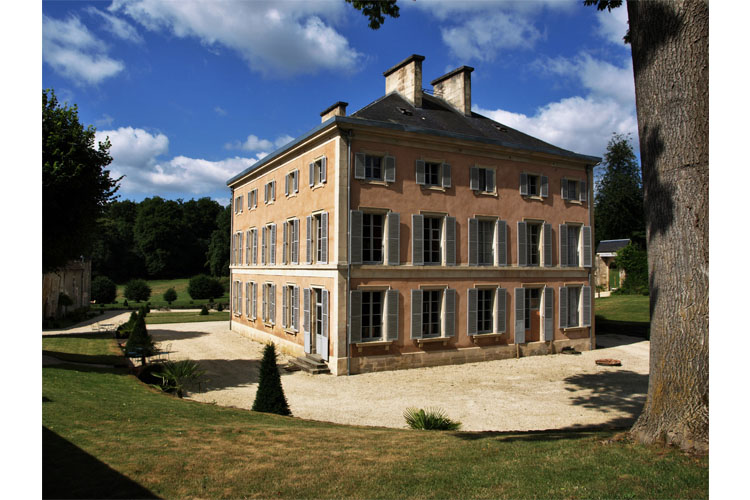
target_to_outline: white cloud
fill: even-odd
[[[133,26],[123,19],[111,14],[102,11],[92,6],[86,9],[86,12],[92,15],[97,16],[104,21],[103,27],[117,38],[139,44],[141,44],[145,41]]]
[[[629,27],[628,22],[627,8],[624,4],[622,7],[613,9],[610,11],[605,11],[599,12],[597,33],[605,39],[626,49],[629,47],[624,44],[623,38],[627,32]]]
[[[54,70],[78,83],[96,84],[105,79],[121,72],[124,68],[124,64],[120,61],[111,58],[107,55],[105,44],[94,36],[78,18],[74,16],[63,21],[44,15],[42,28],[43,42],[43,61],[50,65]]]
[[[148,29],[154,31],[166,30],[181,38],[196,38],[209,48],[223,46],[236,51],[251,68],[265,75],[286,76],[302,73],[315,73],[321,70],[355,71],[363,56],[350,46],[346,39],[322,19],[337,19],[346,7],[345,2],[319,1],[295,2],[278,2],[230,0],[219,2],[190,1],[166,2],[159,0],[116,0],[109,10],[124,13]]]
[[[443,42],[447,45],[454,56],[461,60],[468,61],[472,59],[483,61],[492,60],[501,49],[522,48],[532,48],[543,35],[533,24],[521,17],[509,15],[500,11],[490,15],[479,15],[467,20],[458,26],[441,29]]]
[[[237,141],[225,144],[225,149],[238,149],[248,151],[272,151],[292,141],[294,138],[288,135],[283,135],[272,141],[265,139],[261,139],[251,133],[244,142]]]

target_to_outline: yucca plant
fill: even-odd
[[[206,374],[205,370],[201,370],[198,363],[192,360],[181,360],[176,362],[168,361],[163,364],[161,371],[154,372],[153,375],[162,379],[164,389],[168,391],[174,391],[178,397],[182,398],[185,392],[185,387],[193,383],[198,383],[199,387],[201,378]]]
[[[454,421],[449,418],[442,409],[436,408],[427,408],[427,410],[414,408],[407,408],[403,415],[408,426],[413,429],[422,430],[459,430],[461,426],[460,422]]]

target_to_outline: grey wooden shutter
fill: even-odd
[[[474,266],[478,265],[478,220],[475,218],[470,218],[468,221],[468,262],[470,266]]]
[[[544,296],[543,300],[544,304],[544,341],[550,341],[554,340],[554,291],[552,287],[544,287]]]
[[[548,187],[548,177],[546,176],[541,176],[540,179],[541,186],[540,187],[540,193],[541,197],[548,197],[549,188]]]
[[[322,335],[327,338],[329,337],[329,293],[327,289],[321,290],[322,296]],[[325,358],[327,359],[328,352],[326,352]]]
[[[485,169],[486,192],[491,193],[495,192],[495,184],[496,174],[495,170],[491,169]]]
[[[312,224],[312,216],[307,216],[306,219],[306,263],[311,265],[312,261],[312,251],[313,253],[312,244],[313,233]]]
[[[290,185],[289,187],[290,181],[290,175],[292,174],[287,174],[285,177],[285,194],[287,197],[290,193]]]
[[[242,232],[239,232],[238,235],[239,244],[238,247],[238,260],[237,264],[242,266],[243,260],[243,236],[244,236]]]
[[[249,230],[246,233],[246,250],[245,261],[246,265],[250,265],[251,264],[251,260],[252,236],[252,232],[253,231]]]
[[[518,240],[518,266],[527,266],[527,245],[526,222],[518,222],[517,229],[518,227],[518,232],[517,236]]]
[[[456,266],[456,221],[455,217],[445,216],[446,251],[445,254],[446,265],[451,266]]]
[[[276,284],[272,284],[271,286],[269,304],[269,314],[270,322],[275,325],[276,311]]]
[[[294,219],[292,226],[292,260],[292,264],[299,264],[299,219]]]
[[[242,283],[239,281],[237,281],[237,312],[240,316],[242,313]]]
[[[568,183],[566,178],[563,178],[561,182],[561,195],[563,200],[567,200],[569,198],[568,187]]]
[[[298,193],[299,189],[299,171],[297,168],[293,173],[293,191],[294,193]]]
[[[579,181],[579,197],[580,201],[585,202],[587,201],[588,196],[587,185],[586,181]]]
[[[564,328],[568,326],[567,324],[568,312],[568,287],[559,287],[559,324],[560,328]]]
[[[321,215],[321,223],[322,227],[321,236],[321,263],[328,263],[328,213],[324,211]]]
[[[362,264],[362,225],[363,221],[362,216],[362,212],[357,210],[350,210],[350,260],[351,264]]]
[[[355,158],[354,179],[365,179],[365,153],[355,153]]]
[[[456,290],[448,288],[444,291],[445,297],[444,321],[445,321],[442,337],[454,337],[456,333],[455,330],[455,320],[456,294]]]
[[[477,334],[478,298],[478,290],[475,288],[470,288],[467,292],[468,301],[467,312],[467,334],[470,336]]]
[[[495,327],[495,333],[505,333],[506,329],[507,305],[507,300],[506,289],[502,288],[497,288],[496,295]]]
[[[581,288],[582,292],[582,326],[591,326],[591,287],[587,286],[584,286]]]
[[[257,228],[253,230],[253,264],[257,265],[258,261],[257,253],[258,249],[258,232]]]
[[[275,201],[275,192],[276,180],[273,180],[271,184],[271,200],[274,201]]]
[[[385,175],[384,177],[386,182],[395,182],[396,172],[396,164],[395,157],[391,156],[384,156],[385,170]]]
[[[479,168],[473,165],[470,169],[470,189],[474,191],[479,191]]]
[[[246,282],[245,287],[245,312],[247,317],[250,317],[251,310],[250,306],[251,302],[251,284],[250,282]]]
[[[413,290],[411,292],[411,326],[410,339],[418,339],[422,338],[422,290]]]
[[[592,241],[591,226],[583,226],[582,231],[583,263],[583,267],[592,267]]]
[[[568,257],[569,256],[568,241],[568,226],[565,224],[561,224],[559,227],[559,260],[560,266],[566,267],[570,265]]]
[[[424,231],[423,226],[423,216],[419,214],[412,214],[412,265],[424,265],[423,244]]]
[[[442,188],[451,188],[451,166],[447,163],[442,163]]]
[[[515,318],[514,341],[517,345],[525,342],[525,288],[515,288]]]
[[[400,265],[400,217],[399,213],[391,212],[387,214],[388,238],[388,265]]]
[[[528,177],[526,173],[521,173],[520,175],[520,179],[519,184],[520,194],[524,196],[528,195]]]
[[[287,258],[288,253],[290,253],[290,245],[289,238],[290,240],[289,228],[289,224],[285,222],[283,225],[283,239],[282,262],[283,264],[287,264],[290,262]]]
[[[324,157],[319,161],[321,161],[320,174],[320,182],[322,183],[326,183],[327,181],[327,159],[328,158]]]
[[[303,323],[304,345],[304,352],[311,353],[311,288],[303,288]]]
[[[253,282],[252,284],[251,291],[252,295],[251,308],[252,313],[251,314],[251,318],[256,321],[257,315],[257,283]]]
[[[299,332],[299,314],[300,304],[299,287],[295,286],[292,289],[292,323],[291,327],[295,332]]]
[[[269,286],[266,284],[262,284],[262,318],[263,322],[268,322],[268,290]]]
[[[553,259],[552,258],[552,241],[551,224],[547,223],[543,223],[543,238],[544,266],[547,267],[551,267]]]
[[[362,341],[361,334],[362,333],[361,320],[362,298],[361,292],[356,290],[350,290],[350,308],[349,313],[350,335],[350,343],[358,343]]]
[[[398,313],[399,309],[399,294],[398,290],[388,290],[385,292],[386,300],[386,339],[391,341],[398,340],[399,334],[398,328],[399,324],[399,317]]]
[[[267,260],[267,256],[266,252],[267,244],[267,231],[268,227],[264,225],[261,229],[261,264],[266,266]]]
[[[287,292],[288,286],[284,286],[282,289],[282,327],[285,328],[291,326],[287,324],[287,317],[290,316],[289,311],[290,303],[289,305],[289,300]]]
[[[270,255],[269,263],[272,265],[276,265],[276,224],[272,224],[270,227],[270,233],[269,235],[270,239],[270,243],[269,247]]]
[[[507,223],[503,220],[498,220],[496,223],[496,257],[498,266],[505,266],[508,264],[507,253]]]
[[[315,164],[316,163],[313,162],[309,163],[309,185],[310,187],[314,186],[315,182],[315,177],[314,172],[315,168]]]
[[[420,185],[425,185],[425,162],[422,160],[416,160],[416,183]]]

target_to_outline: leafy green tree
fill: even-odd
[[[632,294],[648,294],[648,257],[646,251],[636,244],[631,243],[618,251],[615,260],[615,264],[618,269],[623,269],[626,275],[625,279],[618,290],[619,293]]]
[[[385,20],[385,14],[395,19],[400,16],[396,0],[372,0],[368,1],[356,0],[344,0],[356,9],[361,11],[369,20],[369,28],[378,30]]]
[[[134,241],[137,252],[144,259],[147,275],[153,278],[173,278],[184,272],[185,256],[182,250],[188,238],[186,229],[182,219],[182,210],[179,202],[171,200],[165,200],[157,196],[145,199],[139,204],[134,229]]]
[[[137,254],[134,243],[134,229],[138,207],[138,203],[128,200],[112,202],[105,210],[103,217],[99,219],[99,229],[94,240],[91,254],[93,275],[105,275],[119,283],[126,282],[133,278],[146,275],[145,264],[143,258]]]
[[[143,280],[136,279],[128,282],[125,287],[124,294],[127,299],[139,302],[147,300],[151,295],[151,287]]]
[[[210,240],[206,254],[207,262],[208,267],[212,276],[229,276],[229,270],[230,239],[231,223],[231,206],[227,206],[217,214],[215,222],[216,229],[211,234]]]
[[[95,129],[90,126],[86,128],[79,122],[77,106],[60,105],[53,90],[43,90],[42,101],[42,239],[42,271],[46,273],[61,268],[69,261],[89,252],[92,239],[97,229],[97,223],[106,205],[115,198],[119,180],[110,178],[109,171],[103,169],[113,161],[108,152],[110,145],[109,141],[95,145]]]
[[[167,304],[171,306],[171,303],[177,299],[177,294],[173,287],[172,289],[171,287],[165,291],[163,295],[163,299],[169,303]]]
[[[98,303],[105,304],[109,304],[114,302],[117,295],[116,284],[112,280],[105,276],[98,276],[91,281],[91,298]]]
[[[602,163],[603,174],[597,183],[597,187],[594,206],[596,245],[602,240],[621,239],[628,238],[641,244],[645,244],[645,219],[640,168],[629,138],[615,133],[609,142]]]
[[[284,394],[277,365],[275,347],[274,343],[268,343],[264,349],[263,356],[259,370],[259,376],[258,387],[252,409],[254,411],[291,416],[291,412]]]
[[[190,279],[187,290],[192,299],[206,299],[220,297],[224,294],[224,288],[216,278],[201,274]]]

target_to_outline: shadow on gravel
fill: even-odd
[[[212,390],[218,390],[258,383],[258,376],[261,359],[256,360],[238,359],[233,360],[215,359],[203,359],[201,360],[196,360],[200,365],[202,369],[206,370],[205,381],[201,383],[201,392]],[[280,368],[279,371],[282,377],[291,374]]]
[[[189,339],[201,337],[209,334],[208,332],[194,331],[183,331],[164,329],[155,328],[152,326],[148,326],[148,331],[156,342],[160,342]]]
[[[628,370],[617,370],[615,371],[601,371],[597,373],[576,375],[568,377],[563,381],[567,384],[566,390],[572,392],[571,404],[576,405],[606,413],[615,411],[627,413],[627,417],[617,416],[603,425],[626,427],[632,425],[641,412],[645,403],[648,389],[648,375],[638,373]],[[582,390],[591,391],[591,394],[583,395],[577,393]]]

